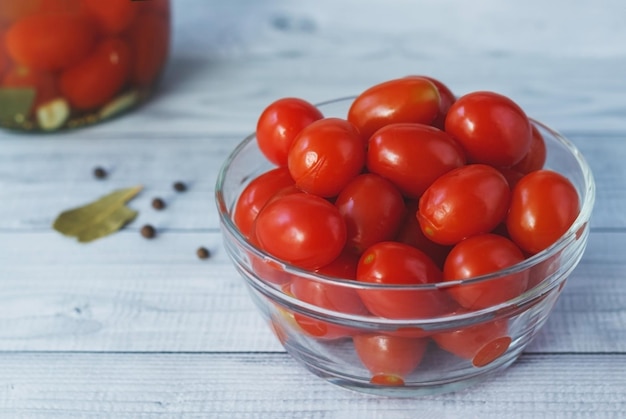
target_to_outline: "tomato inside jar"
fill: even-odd
[[[0,3],[0,127],[17,130],[38,132],[77,128],[103,121],[133,108],[147,100],[155,88],[166,63],[169,50],[171,25],[169,0],[107,0],[5,0]]]

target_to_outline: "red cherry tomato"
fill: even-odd
[[[258,120],[256,128],[256,137],[259,148],[268,160],[274,164],[280,166],[287,166],[288,152],[294,140],[302,129],[314,122],[323,118],[322,114],[315,106],[308,102],[298,98],[283,98],[275,101],[264,109]]]
[[[411,200],[406,203],[407,211],[397,236],[396,235],[395,241],[407,244],[420,250],[430,257],[440,269],[443,269],[444,261],[452,247],[438,244],[427,238],[422,231],[416,216],[418,205],[417,201]]]
[[[170,23],[168,18],[159,14],[151,13],[146,13],[138,16],[133,22],[129,30],[128,39],[131,47],[133,60],[131,72],[131,81],[135,84],[141,86],[149,86],[153,84],[161,73],[165,65],[169,53],[170,31]]]
[[[95,50],[84,60],[64,71],[60,77],[60,90],[74,108],[82,110],[94,109],[107,103],[117,94],[127,81],[130,69],[131,53],[125,41],[117,38],[107,38],[99,44]]]
[[[495,234],[481,234],[466,239],[457,244],[450,252],[445,262],[443,273],[443,281],[461,280],[495,272],[521,262],[525,259],[523,253],[513,242],[506,238]],[[482,309],[502,303],[521,295],[526,289],[528,281],[527,270],[519,273],[477,283],[455,286],[448,289],[448,293],[463,307],[469,309]]]
[[[77,13],[52,13],[48,14],[34,15],[24,17],[11,26],[6,34],[6,47],[11,57],[18,63],[34,69],[46,71],[57,71],[76,64],[91,51],[96,39],[96,33],[91,22],[82,15]]]
[[[27,88],[32,88],[35,92],[35,97],[31,111],[32,112],[39,106],[53,99],[58,96],[58,90],[55,78],[49,72],[42,72],[18,65],[11,68],[4,76],[1,83],[2,87]]]
[[[354,280],[356,279],[356,274],[359,258],[359,256],[351,252],[345,251],[342,254],[330,263],[316,270],[316,272],[322,275],[343,279]]]
[[[346,242],[346,225],[336,207],[322,198],[311,194],[301,193],[297,193],[284,196],[266,204],[258,214],[255,225],[255,233],[261,247],[269,253],[282,260],[306,269],[316,269],[328,264],[339,256]]]
[[[2,77],[5,71],[9,68],[10,64],[10,60],[6,51],[5,44],[5,31],[0,27],[0,78]]]
[[[438,178],[426,191],[420,199],[417,216],[423,232],[431,240],[444,245],[451,245],[473,235],[489,232],[495,228],[504,218],[508,209],[511,194],[507,181],[499,171],[491,166],[480,164],[471,164],[453,170]]]
[[[139,8],[141,13],[154,13],[159,14],[164,17],[169,18],[171,14],[170,5],[170,0],[151,0],[147,1],[141,1],[136,3]]]
[[[325,197],[334,197],[355,177],[362,171],[365,163],[365,147],[357,131],[348,121],[337,118],[326,118],[314,122],[303,128],[294,140],[288,154],[288,167],[297,187],[304,191]]]
[[[424,78],[414,77],[408,77],[384,82],[371,87],[359,95],[352,104],[348,112],[348,120],[357,127],[362,136],[366,141],[376,131],[386,125],[393,123],[415,123],[430,124],[435,118],[439,112],[440,100],[438,89],[432,82]]]
[[[366,283],[377,284],[414,285],[440,282],[442,278],[442,273],[428,256],[419,250],[403,243],[393,242],[381,242],[372,246],[361,255],[357,270],[357,280]],[[426,318],[442,314],[450,309],[450,301],[443,291],[429,289],[423,290],[397,290],[359,289],[358,292],[364,303],[371,313],[386,318],[395,319],[418,318]]]
[[[358,315],[366,315],[368,312],[355,289],[349,288],[344,286],[320,282],[301,277],[297,277],[292,280],[291,287],[291,291],[295,297],[304,302],[326,309],[332,310],[340,313]],[[354,335],[357,331],[357,329],[321,320],[299,313],[294,313],[295,320],[301,328],[311,336],[322,339],[335,339]]]
[[[119,34],[129,27],[135,18],[139,9],[139,3],[127,0],[109,0],[105,1],[99,0],[82,0],[88,14],[96,21],[101,32],[107,35],[115,35]]]
[[[516,171],[523,174],[527,174],[533,171],[542,169],[545,163],[547,155],[547,151],[545,141],[542,135],[535,125],[531,124],[532,134],[532,138],[529,150],[521,160],[511,168]]]
[[[406,197],[417,198],[441,175],[465,164],[465,157],[462,149],[451,136],[441,130],[427,125],[403,123],[388,125],[375,132],[370,138],[367,155],[367,167],[369,171],[376,173],[392,181]]]
[[[287,290],[294,276],[285,271],[282,264],[265,257],[259,257],[251,252],[246,252],[248,256],[252,270],[258,278],[270,283],[282,287]],[[262,248],[257,238],[254,229],[248,239],[251,244],[257,248]]]
[[[411,338],[372,333],[355,335],[353,341],[356,352],[364,366],[369,370],[372,376],[371,383],[386,386],[404,386],[404,379],[419,366],[426,351],[428,339]]]
[[[519,162],[529,151],[532,136],[530,121],[522,109],[510,99],[497,93],[483,91],[470,93],[461,97],[451,106],[445,121],[445,130],[460,142],[467,154],[468,160],[474,163],[483,163],[499,167],[509,167]]]
[[[483,367],[494,361],[506,352],[512,340],[508,335],[508,323],[507,319],[498,319],[489,322],[472,325],[454,330],[445,331],[434,334],[432,338],[440,348],[461,358],[470,360],[475,367]]]
[[[396,234],[405,214],[405,207],[402,195],[392,183],[381,177],[371,173],[357,176],[342,190],[335,201],[336,206],[346,222],[347,230],[347,248],[356,253],[360,254],[373,244],[383,241],[392,240]]]
[[[440,100],[439,111],[435,119],[431,124],[431,125],[443,130],[445,126],[445,119],[447,115],[448,111],[452,104],[456,101],[456,97],[450,89],[445,84],[438,80],[434,78],[427,76],[420,75],[418,76],[408,76],[411,77],[420,77],[426,79],[430,81],[435,85],[438,90],[440,96]]]
[[[548,170],[538,170],[528,174],[519,181],[513,190],[510,208],[506,221],[507,229],[511,238],[521,249],[530,254],[535,254],[555,243],[569,228],[577,217],[580,211],[579,197],[575,186],[561,174]]]
[[[238,198],[233,217],[234,223],[245,237],[249,237],[253,229],[253,225],[260,210],[268,201],[273,196],[281,189],[294,185],[294,181],[286,168],[277,168],[262,174],[250,182],[241,193]]]

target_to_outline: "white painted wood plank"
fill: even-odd
[[[412,399],[384,398],[359,394],[329,384],[311,374],[284,354],[72,354],[4,354],[0,355],[0,368],[3,372],[0,390],[0,416],[15,418],[61,417],[66,418],[115,416],[149,418],[168,417],[253,418],[267,417],[276,418],[411,418],[470,417],[501,418],[530,417],[535,418],[620,417],[626,409],[626,357],[622,355],[596,355],[524,356],[505,372],[475,387],[453,394]]]
[[[187,137],[167,135],[159,138],[110,139],[91,139],[86,147],[82,139],[68,138],[24,145],[20,140],[7,140],[0,151],[0,219],[0,230],[40,230],[49,228],[55,216],[63,210],[86,203],[115,189],[140,184],[144,185],[144,191],[129,205],[141,212],[138,222],[150,222],[171,228],[191,230],[218,228],[219,223],[214,200],[214,188],[217,174],[226,157],[243,136]],[[606,135],[574,133],[570,137],[580,148],[594,170],[597,186],[597,198],[591,226],[601,228],[626,228],[626,222],[626,143],[621,135]],[[160,196],[169,204],[165,211],[155,211],[150,204],[154,196]],[[92,173],[95,166],[104,166],[110,173],[106,180],[96,180]],[[173,191],[172,182],[182,180],[189,184],[189,190],[182,194]]]
[[[0,316],[0,350],[25,350],[198,351],[278,351],[282,350],[256,312],[240,279],[224,253],[219,233],[191,233],[165,232],[155,240],[147,241],[135,231],[126,231],[87,245],[82,245],[53,233],[0,234]],[[623,277],[626,266],[622,256],[626,243],[626,233],[594,233],[582,262],[573,274],[543,331],[529,347],[529,352],[626,352],[626,283]],[[200,245],[206,245],[213,253],[211,260],[199,261],[194,250]]]

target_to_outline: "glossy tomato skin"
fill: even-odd
[[[357,281],[372,284],[416,285],[440,282],[442,278],[442,272],[428,256],[419,250],[403,243],[389,241],[377,243],[365,251],[361,256],[357,270]],[[381,317],[393,319],[427,318],[439,315],[449,311],[451,304],[449,298],[444,292],[437,290],[397,290],[359,289],[358,292],[365,305],[371,313]]]
[[[530,254],[535,254],[555,243],[569,228],[577,217],[580,211],[579,197],[576,189],[572,183],[562,175],[553,171],[544,169],[529,173],[520,180],[513,190],[510,208],[506,221],[507,229],[512,240],[524,251]]]
[[[330,263],[341,254],[346,242],[346,225],[336,207],[324,199],[315,195],[303,193],[295,193],[281,197],[266,204],[258,214],[255,225],[255,234],[261,248],[277,258],[305,269],[317,269]]]
[[[325,197],[334,197],[354,178],[363,170],[365,163],[365,146],[358,132],[350,122],[339,118],[325,118],[314,122],[303,128],[294,140],[288,153],[288,167],[297,187],[306,192]]]
[[[453,247],[444,263],[443,276],[444,281],[461,280],[495,272],[522,262],[525,258],[521,250],[510,240],[497,234],[482,234],[470,237],[462,241]],[[526,290],[528,281],[528,274],[526,270],[518,273],[472,284],[465,284],[448,288],[448,292],[462,307],[472,310],[487,308],[507,301],[520,295]]]
[[[128,79],[131,62],[131,52],[126,42],[119,38],[107,38],[101,42],[89,56],[74,66],[70,67],[61,74],[59,81],[61,91],[63,95],[75,109],[84,110],[94,109],[107,103],[120,91]]]
[[[448,134],[436,128],[422,124],[399,123],[388,125],[375,132],[370,138],[367,155],[367,167],[369,171],[376,173],[392,181],[401,191],[404,195],[410,198],[418,198],[441,175],[466,163],[464,152],[457,142]]]
[[[505,96],[491,92],[478,91],[470,93],[461,97],[450,107],[445,122],[445,130],[458,140],[465,150],[469,161],[475,163],[482,163],[500,167],[509,167],[519,162],[527,153],[530,147],[532,135],[530,121],[522,109],[514,102]]]
[[[411,77],[420,77],[428,80],[432,82],[435,86],[439,92],[440,100],[439,110],[437,116],[431,124],[433,126],[443,130],[445,127],[445,119],[449,110],[449,109],[456,100],[456,97],[449,87],[439,80],[429,76],[419,75],[417,76],[408,76]]]
[[[335,204],[346,223],[347,231],[347,248],[356,254],[360,254],[375,243],[392,240],[395,236],[402,221],[406,210],[403,197],[397,188],[389,181],[375,174],[367,173],[356,177],[346,185],[336,198]]]
[[[547,150],[544,138],[536,126],[531,124],[532,138],[529,150],[523,158],[510,169],[523,174],[527,174],[533,171],[543,169],[547,156]]]
[[[48,14],[39,14],[23,17],[11,26],[5,36],[7,50],[14,61],[22,65],[41,71],[57,71],[72,66],[89,54],[96,40],[96,32],[90,20],[78,13],[52,13]]]
[[[274,164],[278,166],[287,166],[288,153],[293,141],[302,129],[314,122],[323,118],[323,114],[312,104],[302,99],[289,97],[276,100],[265,108],[258,119],[256,130],[256,137],[259,148],[267,159]]]
[[[401,79],[395,79],[378,84],[367,89],[356,98],[349,109],[347,119],[358,129],[362,136],[366,140],[379,129],[386,125],[393,123],[415,123],[430,124],[435,118],[439,111],[440,99],[438,90],[432,82],[424,78],[416,77],[409,77]]]
[[[139,9],[138,3],[126,0],[82,0],[82,3],[89,14],[97,22],[100,32],[109,35],[115,35],[119,34],[128,28],[135,18]]]
[[[501,318],[487,322],[471,325],[456,329],[442,331],[432,335],[431,337],[440,348],[461,358],[470,360],[475,367],[482,367],[487,365],[505,353],[511,343],[511,339],[508,335],[508,319]]]
[[[470,164],[451,171],[438,178],[426,191],[419,200],[419,208],[417,217],[423,232],[431,240],[444,245],[453,245],[470,236],[491,231],[503,221],[508,210],[511,193],[506,179],[498,170],[490,166],[482,164]]]
[[[407,211],[403,221],[399,229],[398,235],[395,237],[395,241],[401,242],[407,244],[420,250],[430,257],[440,269],[443,269],[444,262],[451,249],[451,246],[440,245],[427,238],[422,231],[416,216],[418,208],[418,202],[415,200],[410,200],[406,202]]]
[[[168,16],[155,13],[144,13],[139,15],[133,20],[128,32],[128,41],[131,48],[133,60],[132,61],[130,79],[134,85],[143,87],[150,86],[155,83],[162,72],[169,54],[171,25]]]
[[[356,335],[352,338],[356,352],[364,366],[369,370],[372,375],[371,383],[389,386],[399,386],[404,385],[404,379],[419,366],[427,349],[428,341],[424,339],[393,336],[381,334],[370,333]]]
[[[268,201],[273,196],[279,191],[284,188],[294,185],[293,179],[286,168],[275,168],[258,176],[249,183],[241,193],[238,198],[233,215],[233,221],[240,231],[245,237],[249,237],[253,229],[253,225],[260,210]]]

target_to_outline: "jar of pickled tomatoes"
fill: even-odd
[[[167,60],[171,28],[169,0],[0,0],[0,127],[25,131],[52,131],[75,128],[103,121],[137,106],[148,98],[154,89]]]

